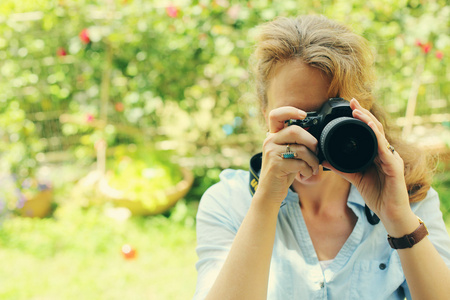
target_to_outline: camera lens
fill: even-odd
[[[375,134],[369,126],[363,122],[357,119],[348,117],[341,117],[333,120],[326,125],[321,134],[320,139],[320,147],[325,159],[335,168],[340,171],[347,173],[354,173],[362,171],[372,163],[377,153],[377,142]]]

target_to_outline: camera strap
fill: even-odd
[[[258,186],[259,180],[259,176],[261,168],[262,160],[262,153],[255,154],[250,160],[249,184],[249,188],[252,195],[253,196]]]
[[[259,176],[261,168],[262,162],[262,153],[255,154],[250,160],[249,185],[249,189],[252,196],[253,196],[257,189],[259,182]],[[370,209],[366,204],[365,206],[365,213],[368,221],[371,225],[375,225],[379,223],[380,221],[379,217],[375,214],[372,213]]]

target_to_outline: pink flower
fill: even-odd
[[[67,55],[67,53],[65,49],[63,47],[59,47],[57,50],[56,55],[59,57],[63,57]]]
[[[423,43],[418,39],[416,39],[415,45],[419,47],[422,47],[423,45]]]
[[[176,18],[178,15],[178,9],[173,5],[168,5],[170,6],[166,7],[166,12],[168,16],[172,18]]]
[[[89,123],[93,122],[95,118],[94,117],[92,114],[87,114],[86,117],[86,122]]]
[[[435,55],[437,59],[442,60],[444,55],[442,51],[438,50],[439,51],[436,51]]]
[[[87,44],[91,42],[91,41],[89,37],[89,33],[87,28],[85,28],[79,33],[79,37],[81,41],[85,44]]]

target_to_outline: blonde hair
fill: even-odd
[[[401,141],[387,121],[386,115],[381,107],[375,103],[372,91],[375,78],[373,64],[374,60],[372,52],[367,41],[362,37],[354,33],[347,27],[330,20],[323,16],[308,15],[295,18],[281,17],[260,26],[255,50],[251,58],[251,64],[254,68],[253,72],[257,97],[263,110],[268,106],[267,91],[275,65],[293,60],[299,60],[320,70],[329,77],[331,83],[328,92],[328,97],[340,97],[347,99],[356,98],[362,106],[371,111],[383,125],[387,138],[403,158],[405,166],[405,178],[411,203],[424,199],[432,181],[432,166],[429,157]]]

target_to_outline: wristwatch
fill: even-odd
[[[415,231],[410,234],[405,235],[402,237],[398,238],[394,238],[389,235],[388,236],[388,241],[390,246],[394,249],[400,249],[411,248],[429,234],[427,229],[423,221],[419,218],[418,219],[420,224]]]

